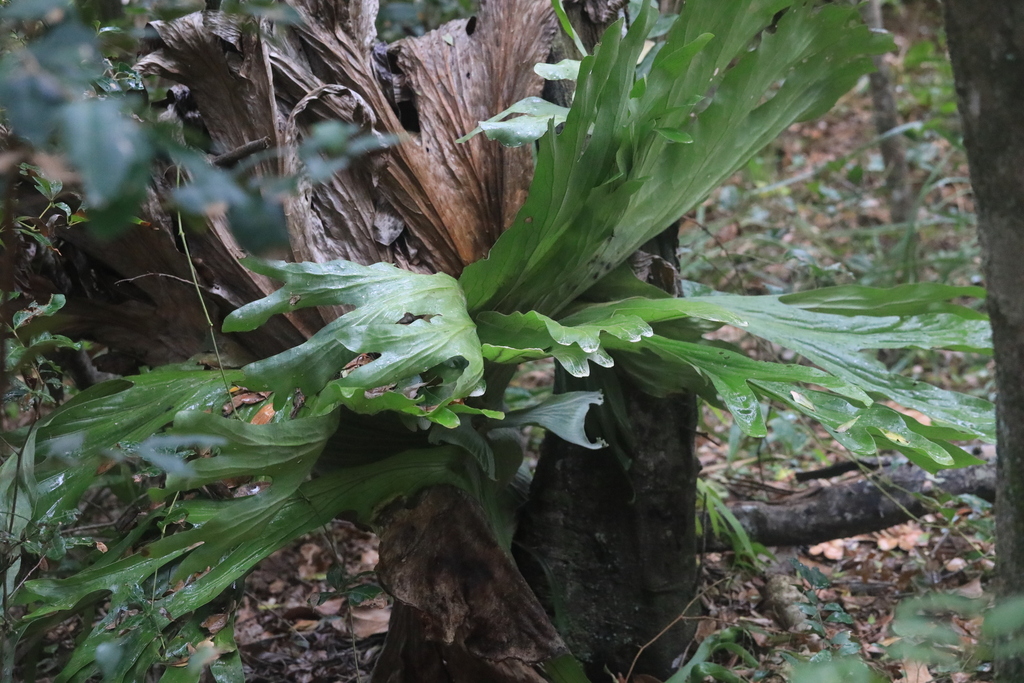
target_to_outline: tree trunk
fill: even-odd
[[[696,421],[696,398],[688,395],[662,399],[650,397],[623,380],[623,401],[633,434],[628,472],[611,447],[593,452],[550,437],[546,441],[520,525],[521,565],[533,588],[546,600],[571,651],[582,660],[592,680],[606,680],[605,668],[625,675],[640,647],[656,636],[661,629],[686,610],[694,594],[696,581],[695,488],[698,466],[693,450]],[[664,679],[671,673],[673,661],[682,653],[693,634],[684,620],[646,650],[636,669]]]
[[[979,236],[983,251],[996,364],[997,398],[998,460],[996,517],[998,574],[1003,595],[1024,595],[1024,296],[1024,269],[1020,268],[1024,251],[1024,128],[1019,120],[1024,104],[1024,6],[1018,0],[945,0],[946,27],[978,216]],[[1024,681],[1024,652],[997,661],[996,681],[1005,683]]]
[[[913,220],[912,211],[915,203],[909,180],[909,172],[902,136],[890,136],[881,141],[880,148],[886,169],[886,187],[889,192],[890,221],[894,223],[907,223]],[[890,71],[883,55],[872,57],[877,70],[869,75],[873,103],[875,128],[880,136],[899,126],[899,116],[895,100]],[[879,0],[870,0],[860,8],[865,21],[872,29],[885,29]],[[908,247],[913,248],[916,241]]]
[[[381,530],[380,561],[377,570],[381,584],[396,600],[386,644],[373,674],[373,683],[479,683],[543,683],[532,667],[567,652],[564,644],[516,567],[496,540],[480,505],[463,491],[450,486],[436,486],[421,491],[410,500],[395,503],[377,517]]]

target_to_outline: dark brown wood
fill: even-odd
[[[944,471],[930,476],[917,465],[908,464],[895,468],[881,470],[873,474],[871,479],[833,486],[822,487],[810,492],[795,495],[793,500],[773,504],[758,502],[735,503],[729,507],[751,539],[766,546],[807,545],[884,529],[928,512],[934,506],[925,499],[944,492],[952,495],[971,494],[991,502],[995,499],[996,469],[994,465],[983,465]],[[707,550],[731,550],[729,539],[711,537],[707,543]]]
[[[498,683],[539,683],[543,680],[532,667],[567,652],[565,644],[507,553],[498,544],[480,505],[466,493],[449,485],[427,488],[408,501],[397,502],[379,516],[380,559],[377,571],[381,584],[396,600],[397,605],[388,638],[374,673],[373,683],[412,681],[419,683],[475,683],[482,680]]]
[[[257,177],[300,173],[299,192],[285,199],[290,246],[281,257],[319,262],[340,258],[360,263],[390,262],[412,271],[459,273],[464,265],[482,257],[521,205],[531,178],[531,151],[526,147],[510,150],[478,136],[464,145],[453,140],[525,96],[541,94],[542,81],[531,68],[547,55],[556,27],[548,0],[484,1],[474,20],[452,22],[427,35],[388,46],[375,43],[376,2],[357,0],[342,3],[289,0],[303,20],[298,26],[272,28],[268,22],[210,11],[152,23],[138,71],[162,76],[188,95],[194,122],[210,134],[213,164],[229,162],[259,146],[277,150],[277,155],[264,155],[247,171]],[[113,245],[95,240],[80,229],[62,229],[54,236],[67,250],[36,254],[31,281],[24,288],[40,300],[52,293],[66,294],[63,332],[90,339],[122,353],[134,366],[177,362],[212,349],[210,328],[199,305],[168,194],[188,176],[171,167],[157,178],[139,214],[146,224],[133,227]],[[237,260],[244,255],[223,214],[208,215],[205,230],[186,226],[187,238],[215,331],[230,310],[275,291],[277,284],[242,267]],[[402,140],[384,152],[364,158],[322,184],[304,182],[296,149],[312,125],[329,119],[353,123],[372,135],[394,135]],[[292,348],[345,311],[335,305],[274,318],[256,334],[218,337],[218,346],[239,363]],[[404,114],[381,70],[381,54],[385,72],[402,83]]]
[[[626,673],[639,649],[685,610],[693,595],[696,581],[695,486],[698,466],[692,450],[697,412],[693,396],[653,398],[631,387],[623,390],[625,406],[632,428],[631,465],[627,471],[611,449],[588,450],[550,438],[545,443],[517,539],[525,550],[519,557],[532,586],[542,592],[572,652],[583,661],[592,680],[606,680],[605,666],[614,673]],[[683,652],[691,636],[685,619],[645,651],[636,670],[668,678],[672,661]]]
[[[997,570],[1004,596],[1024,594],[1024,296],[1024,268],[1020,267],[1024,253],[1024,126],[1021,122],[1024,98],[1024,4],[1016,0],[946,0],[945,5],[947,34],[978,216],[979,238],[982,246],[996,365],[998,452],[997,499]],[[1024,652],[997,662],[996,680],[1005,683],[1024,681]]]

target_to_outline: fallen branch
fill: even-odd
[[[907,521],[911,516],[926,514],[930,508],[925,496],[934,496],[941,491],[954,495],[972,494],[990,502],[995,500],[995,464],[989,464],[949,470],[931,476],[916,465],[908,465],[881,471],[871,479],[820,489],[795,501],[776,504],[756,502],[739,503],[729,507],[752,540],[767,546],[786,546],[811,544],[880,530]],[[708,538],[708,550],[728,550],[732,547],[727,538]]]

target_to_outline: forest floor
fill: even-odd
[[[772,549],[775,556],[757,567],[738,563],[733,553],[704,554],[701,600],[705,615],[698,624],[694,648],[705,638],[732,626],[741,628],[740,644],[758,659],[753,667],[734,655],[718,660],[743,679],[783,682],[787,654],[809,656],[828,648],[827,639],[847,629],[866,660],[875,662],[894,681],[906,683],[964,683],[988,680],[984,665],[965,672],[965,661],[929,668],[912,660],[892,657],[887,648],[900,639],[892,624],[900,601],[936,591],[972,599],[983,597],[994,566],[990,514],[984,505],[953,505],[953,519],[934,514],[879,532],[839,539],[808,547]],[[368,680],[386,633],[390,607],[381,599],[350,606],[344,598],[331,598],[318,605],[319,595],[333,593],[326,574],[338,561],[337,551],[349,575],[372,569],[376,562],[376,538],[340,520],[322,534],[305,538],[267,558],[248,578],[236,625],[236,635],[248,681],[255,683],[344,683]],[[787,630],[767,603],[769,579],[777,567],[786,569],[790,559],[822,572],[830,585],[815,592],[822,604],[839,604],[852,623],[835,620],[825,621],[826,639],[806,627]],[[966,654],[978,644],[981,618],[950,614],[950,624],[962,641],[955,648]],[[785,481],[772,483],[773,495],[785,486]],[[684,662],[691,653],[679,653]]]

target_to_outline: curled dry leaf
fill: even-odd
[[[391,607],[374,608],[370,607],[352,607],[351,612],[351,628],[356,638],[361,639],[377,634],[387,633],[391,614]]]
[[[843,558],[845,554],[845,540],[840,539],[824,542],[811,547],[808,551],[810,555],[815,556],[822,555],[830,560],[837,561]]]
[[[300,619],[293,623],[294,630],[300,632],[310,632],[315,630],[319,626],[320,622],[319,620],[305,619]]]
[[[232,387],[232,393],[231,400],[224,405],[222,409],[222,414],[227,417],[243,405],[253,405],[264,401],[271,396],[271,392],[259,391],[250,391],[242,387]]]
[[[373,26],[377,3],[364,0],[338,4],[321,0],[287,0],[301,20],[294,25],[271,27],[266,20],[248,20],[215,12],[194,13],[172,21],[151,23],[155,38],[136,67],[142,73],[159,75],[188,87],[216,148],[233,150],[265,137],[280,154],[263,157],[253,168],[254,175],[299,174],[299,192],[286,205],[292,259],[322,262],[340,258],[360,263],[387,261],[407,268],[458,275],[465,265],[483,257],[524,201],[533,168],[530,149],[508,149],[479,138],[460,145],[454,141],[486,119],[528,96],[539,95],[544,83],[532,67],[546,58],[557,26],[548,0],[484,0],[475,18],[452,22],[421,37],[404,39],[391,46],[376,44]],[[362,158],[320,184],[304,180],[297,149],[315,124],[326,121],[348,122],[379,139],[400,141],[385,152]],[[224,220],[211,222],[218,266],[250,280],[258,290],[268,284],[258,276],[236,273],[231,257],[241,253]],[[327,306],[319,311],[327,322],[344,311]],[[308,337],[312,330],[296,317],[288,319]]]
[[[208,630],[212,636],[214,635],[225,627],[228,621],[228,615],[225,613],[219,613],[208,616],[201,624],[201,627]]]

